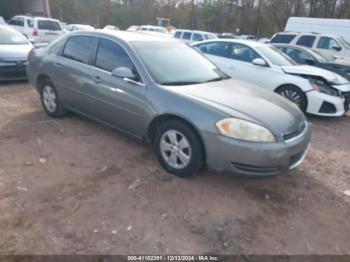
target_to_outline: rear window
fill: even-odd
[[[294,39],[296,35],[294,34],[279,34],[275,35],[271,40],[271,43],[284,43],[288,44]]]
[[[38,20],[38,29],[41,30],[59,31],[61,31],[61,27],[59,23],[55,21],[45,20]]]
[[[304,35],[306,36],[301,36],[299,40],[298,40],[296,44],[302,46],[308,47],[312,47],[314,43],[316,37],[311,35]]]
[[[197,33],[194,33],[193,36],[193,41],[203,41],[204,39],[202,35]]]

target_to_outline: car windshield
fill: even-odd
[[[214,34],[204,34],[205,39],[209,39],[207,40],[212,39],[217,39],[218,37]]]
[[[132,45],[153,78],[158,83],[164,85],[188,85],[214,81],[219,81],[228,77],[219,69],[206,58],[194,49],[181,42],[134,42]]]
[[[276,48],[267,46],[262,46],[260,47],[256,47],[257,50],[264,56],[268,59],[271,64],[278,66],[289,66],[296,65],[296,63],[290,59],[287,55],[284,54]]]
[[[27,40],[26,40],[24,36],[16,31],[5,27],[0,27],[0,45],[25,45],[29,44]]]
[[[325,57],[320,53],[316,51],[309,49],[308,48],[308,52],[314,57],[315,57],[318,62],[323,63],[327,62],[327,58]]]

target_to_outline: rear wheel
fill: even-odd
[[[196,132],[187,124],[181,121],[175,120],[170,120],[161,124],[158,128],[155,135],[154,144],[155,152],[158,159],[163,168],[168,171],[168,172],[180,177],[188,177],[194,175],[203,166],[204,160],[204,154],[201,141]]]
[[[306,96],[303,91],[299,88],[295,86],[289,85],[285,86],[284,86],[277,89],[276,92],[277,93],[289,100],[295,104],[305,113],[307,108],[307,100]]]
[[[49,116],[54,117],[63,117],[66,113],[67,112],[63,105],[53,84],[50,80],[46,79],[47,80],[43,80],[40,84],[41,96],[41,101],[45,111]]]

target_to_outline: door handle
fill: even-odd
[[[97,84],[102,82],[102,81],[101,77],[98,76],[94,76],[93,79],[96,84],[97,82]]]
[[[63,65],[60,63],[54,63],[54,67],[55,66],[59,68]]]

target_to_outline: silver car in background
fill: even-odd
[[[0,81],[6,81],[23,80],[27,79],[25,67],[26,67],[28,55],[33,46],[23,35],[14,29],[5,25],[0,25]]]
[[[29,57],[28,73],[30,81],[40,93],[43,106],[48,115],[54,117],[61,117],[69,110],[81,114],[141,140],[153,143],[156,156],[163,167],[170,173],[183,177],[192,175],[205,166],[218,171],[225,170],[244,175],[263,176],[280,174],[296,167],[302,162],[308,150],[310,138],[310,130],[304,115],[296,106],[285,99],[261,88],[236,80],[232,80],[199,52],[180,41],[169,38],[150,36],[128,32],[96,31],[92,32],[78,32],[67,35],[44,49],[33,50]]]

